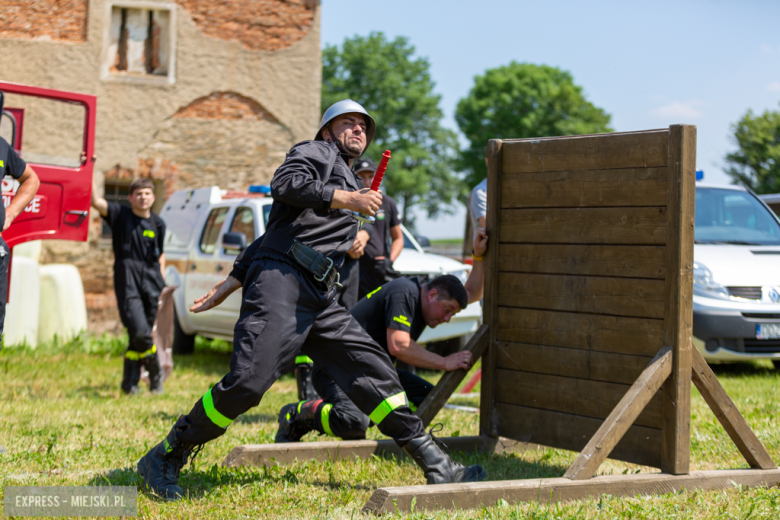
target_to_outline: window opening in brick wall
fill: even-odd
[[[111,8],[111,21],[107,56],[109,73],[116,75],[168,76],[171,66],[172,51],[171,47],[172,25],[171,10],[138,8],[114,5]]]

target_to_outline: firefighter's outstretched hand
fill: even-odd
[[[219,282],[206,294],[196,299],[189,310],[194,313],[200,313],[220,305],[227,297],[242,286],[241,282],[231,276]]]
[[[444,358],[444,370],[449,372],[450,371],[461,369],[467,370],[471,368],[473,358],[472,357],[472,353],[468,351],[459,351]]]
[[[478,227],[476,233],[474,241],[474,255],[478,257],[483,257],[487,250],[488,238],[486,229],[482,227]]]

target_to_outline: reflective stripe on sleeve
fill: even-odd
[[[332,431],[329,424],[329,415],[332,408],[332,404],[327,404],[322,407],[321,413],[321,421],[323,429],[325,433],[331,436],[335,436]]]
[[[202,398],[204,409],[209,419],[216,425],[222,428],[227,428],[233,421],[222,414],[215,408],[210,388],[210,390],[205,393]]]
[[[313,363],[313,360],[307,356],[303,355],[296,356],[295,363],[296,364]]]
[[[409,402],[405,392],[401,392],[384,400],[369,416],[369,417],[374,423],[378,425],[394,410],[402,406],[409,406]]]

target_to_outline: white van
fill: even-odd
[[[166,224],[166,238],[164,248],[166,259],[165,279],[167,285],[177,286],[173,296],[175,309],[173,353],[192,353],[195,335],[232,341],[233,329],[239,315],[241,292],[237,290],[219,306],[206,312],[195,314],[188,310],[195,298],[204,294],[227,276],[239,251],[222,245],[223,236],[229,232],[243,234],[249,244],[264,233],[273,200],[261,192],[255,193],[220,190],[216,187],[177,191],[166,201],[160,214]],[[403,250],[393,267],[406,276],[434,277],[443,274],[455,275],[465,282],[472,267],[444,256],[426,253],[408,231],[402,226],[405,242]],[[450,322],[432,329],[426,328],[419,339],[420,344],[439,342],[462,337],[476,331],[482,321],[481,303],[475,302],[454,316]]]
[[[780,221],[764,202],[746,188],[735,186],[719,186],[697,183],[696,192],[694,262],[693,328],[694,344],[708,361],[721,361],[771,359],[776,368],[780,368]]]

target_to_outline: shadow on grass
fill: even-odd
[[[732,362],[728,363],[711,364],[710,366],[714,373],[719,376],[762,376],[777,377],[780,373],[773,366],[751,362]]]
[[[378,488],[374,486],[369,486],[358,484],[359,485],[354,485],[350,483],[345,483],[341,481],[324,481],[316,480],[312,482],[311,481],[310,485],[319,487],[334,491],[342,489],[347,489],[369,491],[373,491]]]
[[[120,393],[119,385],[103,384],[97,384],[95,385],[88,385],[77,388],[73,393],[77,396],[92,399],[105,399],[114,398]]]
[[[246,414],[240,416],[233,421],[237,423],[248,424],[253,424],[263,422],[267,422],[276,423],[278,419],[277,415],[263,414]]]

